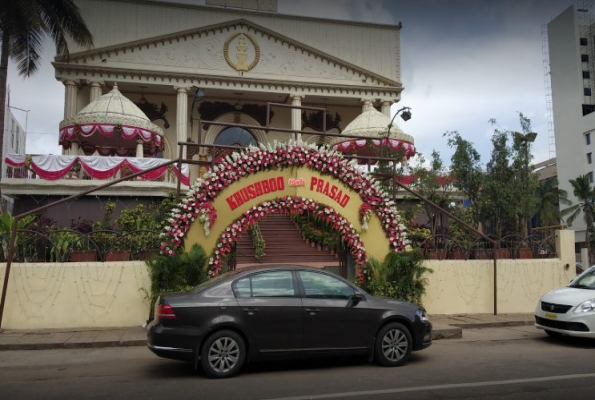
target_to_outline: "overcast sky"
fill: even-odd
[[[548,130],[542,31],[545,25],[572,4],[584,5],[585,1],[559,0],[283,0],[278,0],[278,12],[283,14],[327,17],[337,19],[394,24],[402,23],[401,38],[402,75],[404,90],[399,106],[412,107],[413,119],[399,124],[403,130],[414,137],[417,149],[428,158],[432,150],[438,150],[448,166],[452,152],[447,146],[442,134],[448,131],[456,131],[473,143],[482,156],[482,164],[489,160],[492,146],[490,140],[494,127],[487,122],[494,117],[502,129],[521,130],[518,118],[519,111],[531,120],[533,130],[539,134],[533,147],[534,161],[539,162],[554,156],[553,132]],[[53,45],[47,44],[44,55],[44,68],[31,78],[25,80],[17,75],[14,64],[9,65],[9,83],[11,91],[11,106],[31,111],[27,112],[12,109],[13,113],[28,130],[27,154],[61,154],[58,144],[58,125],[63,117],[64,86],[56,80],[50,63],[54,55]],[[204,5],[204,0],[180,0],[177,2]]]

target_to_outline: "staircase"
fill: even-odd
[[[324,250],[320,251],[304,241],[301,234],[288,215],[284,214],[271,214],[258,223],[262,235],[266,245],[264,252],[265,256],[258,261],[254,257],[254,250],[250,235],[247,231],[236,243],[236,267],[241,268],[245,266],[259,264],[280,264],[287,263],[310,266],[339,266],[339,259],[335,256]]]

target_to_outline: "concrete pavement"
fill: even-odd
[[[0,351],[7,350],[28,350],[89,348],[131,346],[146,346],[146,332],[140,325],[135,327],[113,328],[79,328],[57,329],[23,330],[5,330],[0,333]],[[534,314],[503,314],[499,315],[485,314],[461,314],[457,315],[430,315],[434,327],[433,340],[446,339],[457,339],[463,337],[465,329],[534,325]]]

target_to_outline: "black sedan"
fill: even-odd
[[[334,274],[312,268],[292,266],[232,271],[210,280],[187,292],[163,295],[156,301],[154,318],[147,327],[149,349],[161,357],[189,361],[201,366],[206,376],[213,378],[226,378],[237,374],[245,362],[275,357],[276,359],[311,355],[366,354],[385,367],[403,366],[412,352],[426,348],[432,343],[432,327],[423,308],[411,303],[373,296]]]

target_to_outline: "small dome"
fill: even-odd
[[[362,156],[374,156],[374,151],[369,146],[377,149],[381,146],[388,144],[392,150],[396,150],[400,148],[403,150],[407,159],[415,154],[414,140],[412,136],[405,133],[402,130],[391,118],[371,107],[363,112],[350,123],[346,127],[342,134],[343,135],[361,136],[363,138],[334,137],[330,144],[331,148],[341,151],[347,154],[358,154]],[[389,131],[390,124],[390,134],[388,138],[386,136]]]
[[[60,124],[60,129],[70,126],[77,125],[100,124],[106,124],[127,126],[142,129],[162,135],[162,129],[158,126],[152,123],[139,107],[130,100],[121,94],[115,84],[112,90],[86,106],[74,117],[63,120]]]
[[[366,136],[372,139],[382,139],[386,134],[391,123],[391,118],[371,107],[370,109],[364,112],[357,117],[343,130],[342,134],[347,135],[362,136]],[[414,143],[413,137],[403,132],[398,125],[393,122],[390,131],[390,138],[408,142],[412,144]],[[332,144],[335,144],[349,139],[347,138],[335,137]]]

